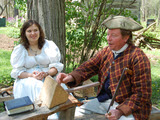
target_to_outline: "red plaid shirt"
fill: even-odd
[[[107,47],[102,50],[99,52],[93,57],[87,61],[85,62],[72,72],[70,74],[75,78],[76,82],[74,86],[75,86],[88,79],[97,74],[98,74],[100,84],[97,95],[101,91],[102,87],[103,86],[108,75],[109,72],[110,74],[110,87],[112,94],[113,95],[116,89],[119,80],[122,73],[123,69],[127,67],[133,71],[133,75],[129,75],[126,71],[125,76],[120,87],[115,100],[120,105],[116,108],[123,111],[124,115],[128,115],[132,113],[135,119],[138,120],[145,120],[149,119],[152,104],[151,103],[151,96],[152,92],[151,87],[151,75],[150,64],[149,60],[142,50],[140,48],[130,45],[129,45],[127,49],[122,53],[121,52],[121,56],[114,60],[113,56],[113,52]]]

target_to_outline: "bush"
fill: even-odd
[[[12,29],[10,29],[8,34],[7,35],[8,37],[13,38],[19,38],[20,36],[20,29],[14,28]]]

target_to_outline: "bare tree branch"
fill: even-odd
[[[2,15],[7,6],[7,5],[11,3],[12,0],[8,2],[7,3],[7,4],[5,4],[4,8],[0,5],[1,12],[0,13],[0,17]]]

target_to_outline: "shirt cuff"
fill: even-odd
[[[132,112],[132,111],[129,106],[128,106],[124,104],[121,104],[115,108],[123,112],[124,115],[127,116],[133,113]]]
[[[74,79],[74,81],[72,82],[67,83],[67,84],[69,87],[73,87],[78,86],[81,82],[81,77],[79,73],[75,71],[73,71],[68,75],[71,75]]]

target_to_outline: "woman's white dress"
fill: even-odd
[[[43,81],[35,79],[36,78],[31,77],[20,79],[17,77],[23,72],[27,72],[31,73],[34,71],[42,71],[47,72],[50,68],[55,67],[58,71],[58,73],[62,71],[63,67],[63,65],[60,61],[61,57],[60,52],[58,48],[54,42],[52,41],[45,40],[45,43],[42,49],[41,54],[34,56],[29,56],[27,51],[24,47],[22,44],[21,46],[21,44],[15,47],[11,55],[11,60],[10,60],[12,67],[13,65],[13,69],[11,72],[11,77],[15,78],[16,80],[15,79],[13,90],[14,98],[18,98],[26,96],[29,96],[32,102],[39,98],[40,91],[42,87],[43,83]]]

